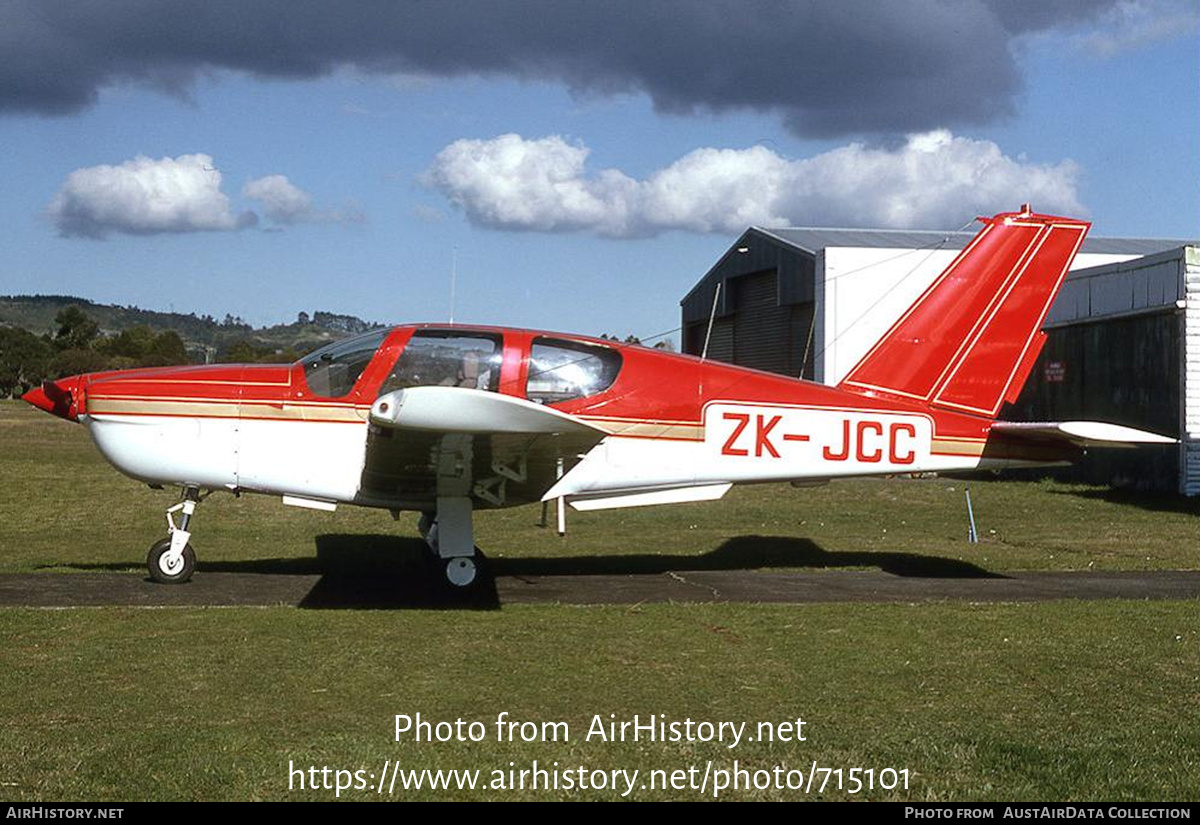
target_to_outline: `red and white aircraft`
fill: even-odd
[[[1170,443],[1172,439],[1122,427],[1089,422],[1031,424],[997,421],[1002,405],[1015,400],[1043,344],[1042,322],[1090,225],[1082,221],[1031,213],[1027,208],[982,220],[985,227],[835,388],[673,353],[578,336],[491,327],[412,325],[379,330],[329,345],[294,364],[193,366],[85,374],[53,381],[24,395],[28,403],[86,426],[102,453],[121,472],[152,485],[182,485],[184,499],[166,512],[170,534],[151,548],[147,567],[157,582],[186,582],[195,566],[190,523],[202,490],[281,494],[285,503],[328,509],[340,503],[422,513],[422,530],[455,585],[476,580],[472,511],[562,498],[580,510],[719,499],[733,484],[966,470],[1071,460],[1092,443]]]

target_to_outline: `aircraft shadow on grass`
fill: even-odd
[[[328,534],[315,537],[316,557],[199,562],[198,572],[321,576],[298,606],[311,609],[498,609],[501,603],[493,581],[463,592],[444,585],[440,565],[434,564],[423,540],[378,534]],[[641,554],[587,555],[558,557],[496,558],[486,561],[494,575],[515,577],[556,575],[571,576],[655,575],[678,572],[786,569],[876,568],[893,575],[917,578],[1004,578],[968,562],[941,557],[897,552],[830,552],[808,539],[766,536],[743,536],[730,539],[708,552],[696,556]],[[131,563],[71,565],[74,569],[127,570]]]
[[[1128,489],[1103,487],[1080,490],[1050,490],[1051,495],[1062,496],[1069,496],[1125,506],[1135,507],[1155,512],[1170,512],[1188,514],[1196,514],[1198,510],[1196,498],[1177,494],[1149,492]]]

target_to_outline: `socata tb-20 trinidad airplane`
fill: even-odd
[[[23,396],[30,404],[86,426],[104,456],[123,473],[152,485],[180,485],[184,497],[166,512],[169,534],[150,549],[147,568],[156,582],[184,582],[193,573],[192,516],[203,490],[281,494],[285,503],[329,509],[340,503],[422,513],[421,529],[453,585],[467,586],[478,579],[472,525],[473,510],[563,499],[580,510],[719,499],[733,484],[966,470],[1072,460],[1089,444],[1170,443],[1165,437],[1098,422],[1012,423],[996,420],[1002,405],[1015,400],[1043,344],[1042,323],[1090,223],[1031,213],[1030,208],[983,219],[984,228],[836,387],[650,349],[578,336],[491,327],[411,325],[373,331],[320,349],[293,365],[212,365],[93,373],[51,381]]]

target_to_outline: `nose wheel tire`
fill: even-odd
[[[150,549],[147,559],[147,567],[151,579],[157,583],[176,584],[187,582],[191,577],[195,569],[196,559],[195,553],[190,543],[185,546],[180,556],[172,561],[169,554],[171,539],[167,537],[155,543]]]

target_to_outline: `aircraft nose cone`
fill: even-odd
[[[23,400],[35,407],[70,421],[77,421],[78,398],[82,376],[72,376],[67,378],[44,382],[42,386],[31,390],[22,396]]]
[[[54,407],[54,403],[40,386],[25,393],[22,397],[23,400],[35,407],[48,412],[53,412]]]

